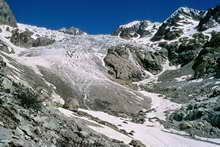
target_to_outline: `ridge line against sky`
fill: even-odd
[[[6,0],[10,6],[16,17],[18,22],[33,25],[45,27],[52,29],[58,29],[64,27],[68,27],[72,26],[80,28],[82,30],[91,34],[109,34],[113,32],[119,25],[128,23],[135,20],[148,20],[162,22],[168,17],[179,7],[188,7],[201,10],[207,10],[208,8],[212,8],[219,4],[220,4],[220,0],[134,0],[111,0],[107,1],[99,0],[39,0]]]

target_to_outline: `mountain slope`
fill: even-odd
[[[17,28],[1,24],[0,41],[0,50],[2,71],[1,82],[2,87],[1,92],[3,96],[0,100],[1,107],[0,112],[0,130],[0,140],[7,140],[1,144],[23,145],[27,142],[33,146],[74,146],[77,142],[81,147],[85,140],[84,146],[117,147],[136,146],[144,147],[149,146],[153,147],[164,146],[189,146],[214,147],[219,145],[219,109],[218,105],[219,99],[219,44],[220,39],[218,29],[219,25],[213,26],[202,32],[197,31],[197,27],[207,13],[189,8],[180,8],[162,24],[145,21],[137,21],[121,26],[113,35],[88,35],[76,29],[59,31],[22,24],[17,24]],[[38,126],[37,132],[33,127]],[[17,133],[14,138],[12,132]]]
[[[205,18],[202,18],[198,26],[198,30],[201,31],[208,30],[206,29],[214,28],[219,25],[220,21],[219,20],[220,10],[220,6],[215,7],[217,8],[212,8],[208,10],[208,11],[204,17]]]
[[[63,36],[62,40],[55,43],[50,46],[27,49],[22,48],[16,52],[11,57],[19,63],[32,68],[38,75],[34,74],[41,79],[53,84],[58,90],[54,90],[65,100],[70,99],[76,99],[81,107],[90,108],[97,110],[103,110],[103,108],[110,112],[112,111],[130,113],[137,112],[144,108],[148,109],[149,105],[144,103],[148,101],[142,94],[138,93],[127,87],[111,81],[106,69],[102,60],[107,52],[107,49],[114,44],[117,45],[126,42],[115,37],[107,36],[91,36],[87,35],[79,36],[72,36],[57,32],[57,36]],[[23,77],[16,77],[26,81],[30,81],[26,75],[20,75]],[[29,84],[36,89],[35,84],[39,81],[33,81]],[[69,92],[64,92],[58,89],[62,87],[69,90]],[[54,78],[57,78],[61,81],[54,81]],[[27,27],[29,30],[33,31],[31,27]],[[25,70],[17,68],[18,71]],[[55,37],[54,40],[58,40],[60,39]],[[41,36],[44,34],[43,28]],[[49,86],[43,86],[43,88],[47,88]],[[51,38],[50,34],[47,38]],[[48,85],[44,81],[44,85]]]
[[[178,38],[190,30],[186,30],[195,28],[198,24],[204,13],[203,11],[200,11],[188,8],[181,7],[172,14],[160,27],[157,33],[153,36],[152,41],[158,41],[162,39],[167,40],[172,40]]]
[[[2,55],[7,62],[10,71],[9,76],[10,77],[38,90],[46,90],[46,95],[51,98],[43,102],[49,106],[61,106],[63,105],[70,110],[75,110],[79,107],[108,112],[115,115],[121,115],[124,113],[134,113],[133,119],[140,123],[142,118],[137,112],[145,108],[147,112],[150,108],[150,98],[156,98],[151,95],[147,95],[132,89],[124,85],[120,85],[123,81],[116,81],[109,75],[104,63],[103,60],[107,52],[108,48],[122,44],[130,44],[143,47],[141,44],[121,39],[117,37],[107,36],[102,35],[98,36],[85,35],[79,36],[73,36],[57,32],[24,25],[18,25],[22,29],[26,28],[45,37],[57,40],[54,44],[47,46],[28,49],[16,47],[5,38],[4,35],[9,35],[5,32],[2,33],[2,39],[5,44],[15,50],[15,54],[6,54],[2,51]],[[145,117],[149,119],[155,120],[150,124],[154,126],[158,123],[156,117],[157,119],[162,119],[161,115],[156,115],[155,119],[154,113]],[[132,129],[136,135],[134,137],[145,142],[146,145],[150,144],[155,146],[156,145],[142,138],[138,137],[139,132],[138,130]],[[149,81],[153,80],[160,75],[161,74],[155,76],[146,71],[146,74],[151,76],[145,80]],[[215,145],[192,141],[191,144],[195,145],[198,143],[205,146],[215,146]],[[165,113],[165,115],[168,108],[164,108],[160,113]],[[167,70],[166,63],[163,66],[163,72]],[[99,127],[90,127],[99,132]],[[160,132],[163,128],[159,128],[155,130]],[[120,139],[120,138],[109,135],[109,137]],[[145,129],[144,125],[140,125],[140,128]],[[158,106],[155,114],[159,113]],[[159,138],[157,145],[159,145],[161,140]],[[147,48],[146,52],[152,51]],[[129,58],[128,62],[134,61]],[[147,107],[143,106],[146,101]],[[111,125],[114,122],[108,121]],[[184,144],[187,141],[179,142]],[[156,103],[152,103],[153,108]],[[94,115],[93,117],[98,117],[98,115]],[[164,137],[165,133],[160,136]],[[131,123],[131,127],[135,124]],[[129,133],[129,129],[125,128]],[[69,105],[65,104],[67,101]],[[112,132],[109,129],[108,132]],[[170,140],[173,140],[171,136]],[[100,133],[104,131],[103,129]]]

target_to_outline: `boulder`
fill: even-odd
[[[130,56],[132,56],[131,53],[130,49],[133,49],[129,46],[118,46],[108,49],[108,51],[107,55],[104,59],[104,61],[106,65],[109,69],[109,73],[113,75],[116,79],[119,79],[129,81],[139,81],[143,79],[145,75],[145,73],[135,64],[137,63],[132,63],[129,59]]]
[[[12,81],[7,78],[3,78],[3,80],[1,84],[2,88],[6,90],[12,90],[13,85]]]
[[[179,124],[179,129],[182,130],[191,129],[193,127],[192,124],[191,124],[188,122],[184,122]]]
[[[131,145],[133,147],[146,147],[146,145],[144,145],[141,141],[137,140],[133,140],[128,144]]]
[[[79,101],[75,98],[67,98],[66,100],[65,98],[65,103],[63,107],[69,110],[74,111],[78,109],[80,105],[79,106]]]
[[[139,52],[137,50],[137,60],[138,60],[140,65],[143,66],[144,69],[150,72],[155,75],[159,73],[163,70],[162,65],[166,60],[166,58],[164,56],[157,52],[150,52],[152,51],[144,52],[145,53]]]
[[[184,120],[184,118],[186,114],[185,113],[180,111],[181,112],[176,112],[172,114],[173,119],[172,117],[172,119],[176,121],[180,121]]]
[[[146,113],[142,111],[138,112],[137,114],[133,114],[132,116],[132,120],[131,121],[138,124],[144,124],[146,117]]]
[[[0,56],[0,74],[3,75],[5,74],[6,62],[4,62],[2,56]]]
[[[217,88],[214,88],[212,95],[209,97],[215,97],[220,95],[220,87],[215,87]]]
[[[130,45],[119,45],[108,49],[107,55],[104,59],[105,63],[109,69],[109,73],[113,75],[116,79],[120,79],[128,81],[139,81],[147,77],[145,73],[144,70],[146,70],[152,73],[153,74],[157,74],[162,71],[162,65],[166,60],[166,58],[161,54],[162,53],[149,51],[143,48],[138,47]]]

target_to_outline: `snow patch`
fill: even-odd
[[[162,128],[149,127],[145,124],[136,124],[129,121],[124,118],[120,118],[113,116],[110,115],[103,112],[99,112],[87,110],[80,109],[80,111],[82,111],[94,116],[102,120],[113,124],[117,126],[121,129],[123,129],[129,132],[133,131],[134,135],[129,137],[139,140],[147,146],[154,147],[192,147],[196,146],[201,147],[217,147],[217,145],[192,139],[182,136],[171,133]],[[115,137],[116,134],[112,135],[113,134],[109,134],[108,130],[101,129],[96,127],[92,127],[94,130],[110,137]],[[120,139],[126,143],[126,141],[120,137],[117,138],[120,140]]]
[[[152,102],[151,106],[152,107],[150,108],[155,110],[149,113],[147,113],[146,118],[155,118],[155,117],[160,119],[162,120],[166,120],[166,116],[165,113],[167,110],[172,111],[176,110],[176,109],[180,108],[181,105],[178,104],[170,101],[171,100],[166,99],[166,97],[162,95],[154,93],[152,93],[144,91],[140,91],[142,94],[150,98],[151,98]]]
[[[109,137],[109,138],[116,139],[122,141],[126,144],[129,144],[131,142],[132,138],[133,137],[130,137],[118,132],[111,128],[98,123],[94,121],[84,117],[80,117],[76,115],[71,111],[61,108],[58,108],[58,110],[66,116],[71,118],[75,118],[85,120],[91,122],[91,123],[96,125],[97,126],[88,125],[88,127],[97,132]]]
[[[175,78],[176,81],[179,82],[185,81],[191,78],[193,76],[191,75],[186,75],[179,77]]]
[[[134,26],[135,25],[140,24],[140,21],[134,21],[127,24],[118,26],[120,27],[118,28],[130,28]]]

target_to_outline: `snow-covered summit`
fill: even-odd
[[[157,31],[160,24],[161,23],[156,22],[152,22],[148,20],[143,20],[145,21],[134,21],[124,25],[120,25],[118,29],[114,32],[113,31],[113,35],[121,37],[127,39],[136,39],[146,37],[150,37]]]
[[[202,11],[191,8],[185,7],[182,7],[178,8],[174,13],[173,12],[169,18],[167,18],[165,22],[169,21],[171,19],[175,19],[179,18],[180,19],[185,19],[183,18],[188,19],[186,18],[190,19],[199,20],[204,16],[202,15],[206,12],[204,11]]]
[[[119,28],[130,28],[136,25],[140,25],[141,21],[136,21],[138,20],[134,21],[133,21],[127,24],[121,25],[120,24]]]
[[[176,39],[185,34],[192,34],[193,31],[195,34],[196,27],[199,23],[201,19],[202,18],[203,18],[205,12],[203,11],[197,10],[190,8],[185,7],[181,7],[175,11],[171,16],[166,19],[160,27],[157,32],[153,37],[152,40],[154,41],[158,41],[162,39],[167,40],[172,40]]]
[[[120,25],[119,28],[112,34],[122,38],[129,39],[137,39],[148,38],[152,38],[152,40],[157,41],[163,39],[167,40],[171,40],[175,39],[186,32],[188,34],[190,34],[193,30],[193,33],[200,20],[204,17],[205,11],[202,11],[186,7],[179,7],[175,12],[171,14],[171,16],[166,19],[163,23],[153,22],[147,20],[143,21],[139,21],[137,20],[124,25]],[[183,28],[188,28],[186,29],[190,31],[187,31]]]

